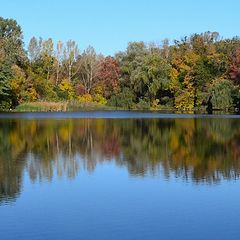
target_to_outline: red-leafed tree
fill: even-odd
[[[118,93],[120,90],[120,80],[119,82],[120,74],[120,68],[119,64],[114,58],[110,57],[105,57],[107,58],[103,58],[99,64],[99,65],[97,73],[97,77],[99,85],[103,88],[103,93],[106,98],[108,98],[112,95]]]
[[[240,83],[240,48],[238,49],[237,49],[231,60],[230,67],[229,76],[230,74],[231,79],[235,81],[236,83]]]

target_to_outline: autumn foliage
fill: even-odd
[[[165,109],[191,110],[205,108],[201,104],[211,96],[214,109],[232,109],[240,106],[240,39],[236,37],[232,39],[222,39],[217,32],[207,32],[199,34],[194,34],[179,41],[175,40],[171,46],[166,38],[161,44],[147,44],[143,42],[129,42],[126,51],[116,53],[115,56],[104,56],[96,52],[94,48],[90,46],[81,51],[75,41],[69,40],[65,43],[61,41],[54,43],[51,38],[45,39],[33,37],[28,44],[27,51],[23,48],[23,37],[21,28],[15,20],[0,18],[0,109],[8,110],[26,102],[66,102],[91,103],[99,105],[109,105],[115,108],[132,109],[150,109],[154,110]]]
[[[231,58],[230,68],[230,72],[229,72],[231,79],[233,79],[236,83],[240,83],[240,48],[238,48],[233,55],[232,60]]]
[[[99,84],[103,88],[104,96],[107,98],[114,94],[117,94],[120,90],[120,81],[119,81],[121,72],[119,64],[113,57],[106,57],[100,61],[99,66],[97,73],[97,76]]]

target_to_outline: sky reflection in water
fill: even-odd
[[[4,239],[80,239],[118,239],[203,239],[207,232],[209,239],[237,239],[240,233],[238,217],[240,213],[239,198],[240,148],[240,120],[236,118],[181,118],[166,118],[98,119],[42,119],[8,118],[0,120],[0,228]]]

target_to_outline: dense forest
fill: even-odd
[[[75,41],[70,40],[65,43],[58,41],[55,45],[51,38],[45,39],[33,37],[27,46],[24,45],[22,29],[14,19],[5,19],[0,17],[0,106],[1,110],[13,109],[20,104],[39,101],[52,102],[63,102],[81,104],[91,103],[101,106],[106,105],[126,109],[168,109],[191,110],[201,108],[210,96],[214,109],[230,109],[239,108],[240,104],[240,38],[224,39],[216,32],[207,32],[186,37],[178,41],[163,40],[161,44],[138,42],[129,43],[126,51],[117,53],[113,56],[106,56],[96,53],[95,49],[90,46],[84,50],[80,51]]]

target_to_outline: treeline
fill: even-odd
[[[160,45],[141,42],[130,42],[125,52],[116,53],[114,57],[97,54],[93,47],[89,47],[81,52],[75,41],[70,40],[65,43],[59,41],[55,46],[52,39],[32,38],[25,51],[24,47],[22,30],[15,20],[0,18],[0,109],[7,109],[14,108],[19,104],[27,102],[42,101],[56,102],[62,101],[81,103],[93,103],[128,109],[177,109],[184,110],[200,109],[207,98],[212,97],[212,104],[215,109],[224,109],[239,108],[240,104],[240,38],[222,39],[217,32],[207,32],[190,36],[170,44],[168,40],[164,40]]]

